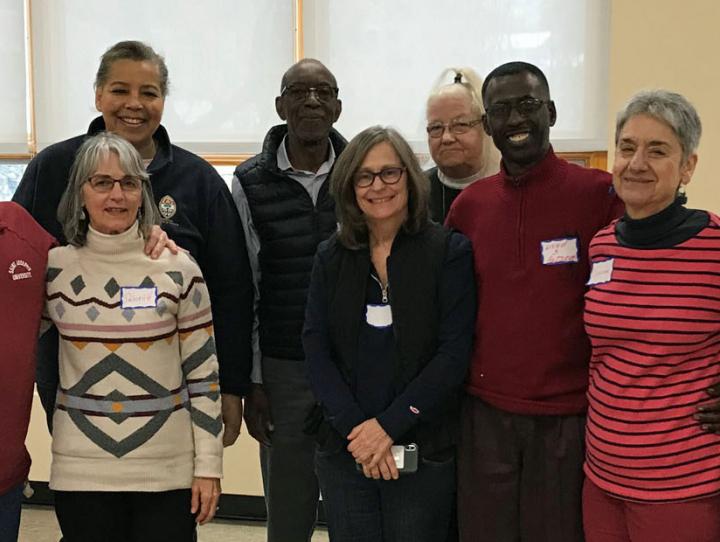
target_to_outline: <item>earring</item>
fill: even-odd
[[[84,206],[81,210],[80,220],[83,221],[87,221],[87,217]]]
[[[137,219],[140,223],[142,221],[143,215],[143,210],[142,206],[140,207],[139,208],[137,214]]]
[[[679,200],[679,201],[681,205],[686,205],[687,203],[687,198],[686,189],[684,184],[681,184],[678,188],[676,199]]]

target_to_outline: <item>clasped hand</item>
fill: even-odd
[[[349,444],[347,448],[354,458],[362,467],[364,475],[369,478],[389,480],[398,478],[399,474],[391,450],[393,441],[378,422],[376,417],[363,422],[355,427],[348,436]]]

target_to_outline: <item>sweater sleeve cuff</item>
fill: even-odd
[[[377,416],[377,421],[395,443],[406,433],[415,426],[419,419],[419,410],[411,405],[409,406],[394,404],[384,412]]]
[[[251,382],[241,383],[235,383],[229,384],[226,382],[221,384],[221,393],[243,397],[247,396],[249,394],[251,387]]]
[[[333,426],[345,439],[355,427],[367,419],[367,418],[357,405],[353,405],[352,407],[347,409],[337,416],[331,417],[330,421]]]
[[[196,456],[194,464],[194,477],[211,478],[222,478],[223,474],[222,467],[222,456],[206,455],[202,456]]]

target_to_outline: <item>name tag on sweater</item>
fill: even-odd
[[[614,259],[610,258],[605,260],[594,262],[591,271],[590,277],[586,285],[590,286],[609,282],[612,278]]]
[[[124,309],[133,308],[153,308],[157,306],[157,287],[121,287],[121,307]]]
[[[575,237],[571,238],[565,238],[541,241],[541,256],[543,265],[553,265],[575,263],[579,261],[579,256],[578,239]]]
[[[372,305],[368,304],[366,307],[366,320],[369,325],[378,328],[382,328],[390,326],[393,323],[391,307],[390,305]]]

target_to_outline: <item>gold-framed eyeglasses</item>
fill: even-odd
[[[455,135],[459,135],[467,133],[476,125],[480,123],[482,119],[474,119],[470,120],[454,120],[447,123],[443,123],[437,122],[429,124],[426,129],[428,134],[431,138],[441,138],[446,128],[451,133]]]
[[[93,190],[99,193],[108,193],[113,190],[115,183],[119,183],[120,187],[123,192],[136,192],[141,189],[143,180],[138,177],[126,176],[120,179],[116,179],[112,177],[104,175],[94,175],[87,180]]]
[[[285,87],[281,91],[281,95],[288,98],[293,101],[299,102],[307,99],[312,92],[320,102],[327,102],[338,96],[339,88],[326,85],[319,85],[315,87],[309,87],[301,85],[290,85]]]
[[[388,167],[382,169],[379,171],[361,170],[355,173],[353,180],[356,187],[364,188],[372,185],[376,177],[379,177],[384,184],[390,185],[398,183],[406,169],[405,167]]]

